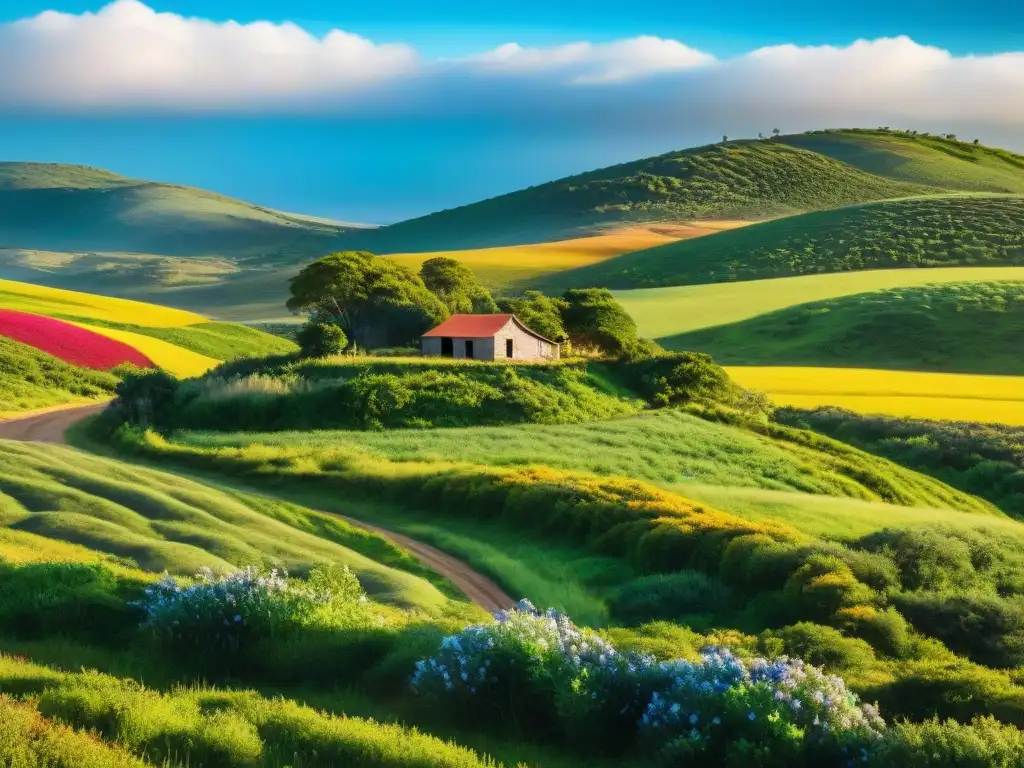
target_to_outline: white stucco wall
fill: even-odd
[[[559,359],[559,345],[539,339],[519,326],[514,320],[509,320],[494,336],[480,338],[452,337],[454,358],[461,359],[466,357],[466,342],[471,340],[473,344],[473,359],[486,360],[497,360],[508,359],[506,355],[506,346],[508,338],[513,341],[513,355],[511,359],[520,360]],[[440,356],[442,352],[442,337],[423,337],[421,345],[422,353],[427,356]]]

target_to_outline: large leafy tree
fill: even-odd
[[[462,263],[454,259],[445,257],[436,257],[427,260],[421,265],[420,276],[427,288],[433,292],[447,307],[452,314],[467,313],[487,314],[497,312],[498,308],[490,293],[477,279],[474,273]]]
[[[344,331],[349,340],[364,348],[402,345],[414,341],[424,332],[446,318],[449,313],[444,304],[424,284],[414,272],[392,261],[364,251],[344,251],[326,256],[306,266],[290,282],[291,296],[286,304],[291,311],[311,312],[318,321],[335,323]]]
[[[565,330],[575,349],[582,350],[588,349],[608,354],[618,355],[635,349],[639,343],[636,325],[633,319],[615,299],[609,290],[603,288],[569,289],[563,296],[561,304],[561,315]]]
[[[518,319],[535,332],[553,341],[563,341],[567,339],[561,313],[561,300],[549,297],[536,290],[524,291],[523,296],[498,299],[498,306],[502,311],[515,314]]]

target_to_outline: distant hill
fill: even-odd
[[[268,209],[199,189],[127,178],[91,167],[0,162],[0,277],[190,308],[218,318],[261,319],[281,317],[287,279],[307,262],[332,251],[355,247],[383,254],[406,254],[411,264],[419,253],[547,243],[617,231],[632,224],[655,227],[696,221],[765,220],[871,202],[953,192],[1024,194],[1024,157],[1000,150],[947,139],[879,131],[842,130],[783,136],[767,140],[741,140],[673,152],[585,173],[458,208],[379,228],[366,228]],[[672,284],[688,276],[671,265],[678,259],[672,245],[667,250],[626,256],[544,280],[543,287],[556,288],[587,283],[625,287]],[[729,233],[678,245],[680,258],[714,251],[721,242],[746,249],[771,232],[760,225],[746,233]],[[495,255],[480,254],[490,269],[502,272],[501,288],[533,288],[534,265],[492,264]],[[706,280],[739,279],[718,267]],[[711,265],[725,257],[713,253],[694,260]],[[814,219],[799,219],[793,226],[816,225]],[[800,275],[802,268],[772,273]],[[506,286],[516,272],[524,278]]]
[[[677,151],[581,174],[451,210],[439,212],[354,236],[356,240],[381,253],[489,247],[548,241],[596,233],[606,228],[632,222],[678,223],[700,219],[738,219],[759,220],[877,200],[951,191],[1024,193],[1024,157],[1006,151],[947,139],[874,130],[834,130],[784,136],[767,140],[741,140]]]
[[[321,220],[282,213],[195,188],[131,179],[105,171],[79,166],[27,163],[0,163],[0,248],[45,251],[128,252],[163,256],[252,258],[279,261],[330,251],[336,239],[351,229]]]
[[[543,283],[547,288],[601,286],[621,289],[741,281],[776,277],[887,268],[957,266],[1024,266],[1024,197],[950,195],[878,202],[788,217],[698,239],[677,242],[616,257],[591,266],[554,275]]]

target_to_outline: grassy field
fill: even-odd
[[[852,498],[868,501],[893,501],[924,507],[951,507],[984,513],[985,509],[935,483],[925,482],[917,475],[858,452],[840,455],[819,451],[736,427],[708,422],[680,411],[668,410],[629,418],[585,424],[553,425],[532,424],[504,427],[366,432],[334,431],[266,433],[234,433],[186,432],[176,437],[186,444],[206,448],[251,448],[255,454],[280,450],[308,461],[326,465],[346,458],[357,462],[363,456],[401,464],[455,464],[510,467],[544,466],[608,476],[624,476],[672,487],[689,484],[755,488]]]
[[[951,268],[875,270],[727,283],[616,291],[615,296],[635,320],[642,336],[656,339],[666,347],[680,349],[675,337],[702,329],[728,325],[810,302],[829,300],[873,291],[909,288],[926,285],[969,282],[1024,281],[1024,267],[957,267]]]
[[[1024,282],[973,282],[888,290],[799,305],[782,311],[762,315],[743,322],[671,337],[671,346],[710,353],[718,363],[734,365],[824,366],[1019,375],[1024,374],[1024,362],[1016,349],[1024,331]]]
[[[777,417],[782,422],[813,429],[921,472],[938,478],[960,489],[986,499],[1017,519],[1024,518],[1024,428],[997,424],[920,420],[878,416],[865,416],[837,409],[798,411],[788,410],[778,412]]]
[[[776,404],[804,409],[833,406],[864,414],[878,414],[916,418],[1024,425],[1024,379],[1018,377],[840,368],[735,366],[727,368],[730,376],[743,387],[766,393]]]
[[[118,380],[109,373],[73,366],[31,347],[0,336],[0,417],[7,416],[20,412],[76,402],[83,402],[111,396]]]
[[[422,568],[387,541],[328,516],[290,504],[249,495],[221,491],[168,474],[123,464],[68,448],[0,441],[0,493],[2,520],[0,559],[10,562],[26,562],[34,551],[44,554],[62,543],[76,546],[104,559],[152,574],[165,571],[190,576],[201,566],[222,572],[245,565],[281,567],[301,573],[320,563],[346,564],[357,573],[368,592],[377,599],[434,612],[446,602],[442,592],[420,575]],[[415,573],[386,565],[372,558],[393,562]]]
[[[953,195],[893,200],[833,209],[779,219],[708,238],[670,244],[618,257],[546,279],[541,284],[562,287],[600,286],[619,289],[756,280],[766,278],[878,269],[956,266],[1014,266],[1024,262],[1024,196]]]

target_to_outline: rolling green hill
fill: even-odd
[[[100,170],[77,166],[27,163],[0,163],[0,243],[4,248],[59,252],[72,251],[122,252],[168,256],[218,256],[269,261],[312,256],[330,250],[332,242],[348,230],[344,227],[256,206],[196,188],[131,179]]]
[[[1007,151],[982,145],[931,136],[872,130],[829,130],[780,137],[788,145],[822,154],[853,166],[863,171],[895,180],[952,190],[981,191],[1000,193],[1024,193],[1024,157]]]
[[[887,290],[800,305],[730,325],[715,327],[662,339],[667,347],[707,352],[724,365],[832,366],[1015,375],[1024,374],[1024,362],[1018,348],[1024,331],[1024,282],[975,282]]]
[[[0,415],[63,404],[112,396],[118,379],[110,373],[92,370],[71,365],[32,347],[0,336]]]
[[[794,216],[689,241],[682,241],[609,259],[598,264],[556,275],[545,281],[545,287],[602,286],[621,289],[755,280],[766,278],[890,268],[960,266],[1012,266],[1024,263],[1024,196],[951,195],[885,201]]]
[[[381,253],[417,253],[542,243],[597,234],[627,224],[681,223],[704,219],[762,220],[891,199],[951,193],[1024,193],[1024,158],[1006,151],[950,140],[877,131],[843,130],[784,136],[769,140],[742,140],[682,150],[596,170],[385,227],[365,229],[272,210],[198,189],[126,178],[104,171],[76,166],[0,162],[0,277],[57,287],[81,289],[193,309],[219,319],[260,320],[281,318],[285,282],[304,262],[338,249],[355,248]],[[634,265],[631,255],[550,279],[550,288],[594,282],[621,287],[673,284],[677,277],[665,263]],[[716,245],[680,244],[682,258]],[[654,251],[657,260],[676,260],[670,245],[668,252]],[[748,240],[732,240],[727,247],[747,247]],[[773,233],[759,228],[751,238]]]

